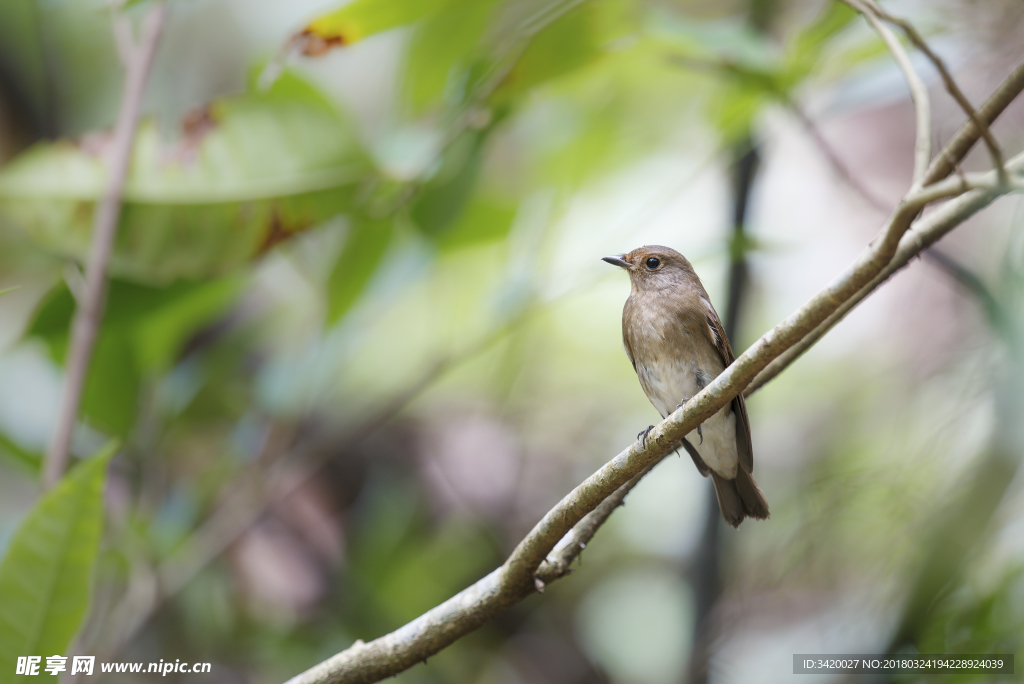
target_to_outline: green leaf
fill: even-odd
[[[357,0],[313,20],[300,35],[307,39],[304,50],[308,54],[317,55],[334,46],[349,45],[386,30],[413,23],[447,6],[452,0]],[[317,42],[310,44],[308,38],[315,38]]]
[[[537,33],[498,90],[498,98],[519,95],[547,81],[572,72],[590,63],[602,54],[601,16],[599,7],[593,3],[586,3],[561,16]]]
[[[516,208],[499,201],[481,198],[471,202],[463,211],[457,221],[441,234],[435,237],[435,242],[441,249],[452,250],[503,239],[508,234],[516,214]]]
[[[223,314],[234,301],[244,282],[241,277],[230,277],[206,283],[180,281],[168,287],[160,288],[113,279],[109,285],[106,310],[91,362],[82,400],[82,412],[93,425],[112,434],[126,435],[132,427],[137,414],[138,392],[143,376],[160,374],[172,366],[185,343],[197,332]],[[55,290],[43,304],[29,329],[29,335],[40,336],[48,342],[54,361],[64,363],[75,302],[67,287],[61,286]]]
[[[30,451],[21,446],[7,435],[0,431],[0,454],[2,454],[11,462],[33,475],[37,475],[40,469],[42,460],[41,454]]]
[[[458,139],[445,151],[440,168],[434,177],[425,183],[417,200],[410,209],[410,215],[417,226],[428,236],[437,238],[459,218],[477,183],[483,159],[483,146],[487,131],[471,131]]]
[[[162,141],[155,125],[142,126],[137,136],[119,231],[109,271],[112,275],[141,282],[166,284],[180,278],[203,279],[235,270],[285,238],[349,209],[354,184],[370,168],[351,125],[317,89],[286,73],[267,93],[256,92],[221,100],[189,117],[179,140],[172,145]],[[87,136],[80,145],[65,141],[39,144],[16,159],[0,173],[0,217],[30,235],[36,243],[58,254],[82,260],[87,253],[95,203],[103,191],[106,174],[99,152],[104,144]]]
[[[469,2],[453,3],[424,20],[417,28],[406,51],[404,85],[407,98],[414,111],[420,111],[443,100],[449,104],[464,101],[472,67],[480,57],[481,45],[485,32],[489,26],[498,0],[473,0]]]
[[[98,453],[80,464],[55,487],[38,501],[14,534],[0,568],[0,666],[0,682],[14,681],[17,656],[64,654],[71,639],[79,628],[89,603],[91,583],[102,532],[103,512],[103,488],[108,462],[119,446],[112,441]]]
[[[376,270],[388,247],[393,231],[393,219],[376,220],[365,218],[355,222],[350,231],[343,249],[330,274],[327,285],[328,305],[327,321],[334,324],[343,317],[355,302]]]
[[[230,277],[191,288],[179,296],[169,300],[161,307],[148,313],[134,327],[132,338],[134,348],[141,371],[160,374],[170,368],[186,343],[194,334],[223,314],[234,302],[241,291],[245,280],[239,277]]]
[[[819,66],[822,54],[828,46],[829,41],[849,25],[858,15],[852,8],[837,2],[827,4],[815,21],[803,28],[791,42],[785,58],[785,80],[789,89],[796,85],[810,74]]]
[[[130,339],[122,330],[108,332],[98,337],[89,365],[87,379],[82,393],[81,406],[82,413],[89,418],[89,422],[109,434],[124,436],[132,429],[138,410],[138,395],[141,384],[141,375]]]

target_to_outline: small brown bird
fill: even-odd
[[[668,247],[652,245],[638,248],[626,254],[604,257],[605,261],[628,270],[632,289],[623,309],[623,344],[645,394],[664,418],[700,391],[725,369],[735,358],[721,321],[691,264],[683,255]],[[681,441],[703,477],[711,476],[723,518],[736,528],[746,516],[762,519],[770,517],[767,502],[752,477],[753,462],[749,423],[743,395],[738,396]],[[638,435],[644,439],[652,426]]]

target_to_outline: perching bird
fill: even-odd
[[[623,310],[623,344],[645,394],[664,418],[701,390],[734,361],[734,355],[720,319],[690,262],[675,250],[662,246],[652,245],[638,248],[626,254],[604,257],[605,261],[626,269],[630,275],[631,291]],[[683,439],[682,444],[703,476],[711,475],[723,518],[736,528],[745,517],[769,518],[768,504],[752,477],[753,462],[749,423],[742,393]]]

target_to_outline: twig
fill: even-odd
[[[896,272],[904,267],[915,257],[967,218],[986,206],[1002,192],[997,189],[979,189],[971,191],[948,203],[922,219],[902,239],[896,254],[888,266],[856,295],[845,302],[803,339],[769,364],[750,384],[744,392],[745,396],[749,396],[765,385],[801,356],[840,321],[871,292]],[[1014,159],[1007,165],[1011,170],[1024,168],[1024,154]]]
[[[913,66],[907,53],[897,37],[883,22],[872,6],[861,0],[840,0],[864,16],[883,40],[902,72],[911,94],[916,113],[916,139],[914,157],[914,183],[918,186],[922,185],[931,159],[931,121],[930,100],[926,86]]]
[[[956,177],[951,177],[924,187],[909,195],[909,202],[921,208],[936,201],[961,194],[969,190],[998,190],[1004,192],[1019,191],[1024,188],[1019,172],[1011,173],[1004,167],[998,170],[982,173],[958,173]]]
[[[67,463],[73,430],[76,422],[89,364],[103,314],[106,285],[106,271],[112,250],[121,208],[121,201],[130,161],[143,93],[156,52],[166,13],[165,2],[154,3],[144,19],[139,47],[133,49],[132,58],[127,67],[126,80],[112,144],[108,184],[97,204],[94,216],[92,240],[85,273],[86,283],[82,298],[77,305],[72,325],[71,338],[67,361],[67,375],[54,434],[44,464],[44,486],[50,488],[60,480]]]
[[[815,123],[792,98],[786,98],[786,104],[797,118],[802,123],[810,137],[830,164],[838,177],[870,206],[884,213],[890,212],[890,206],[872,193],[869,189],[854,176],[835,150],[824,137]]]
[[[931,48],[915,28],[906,20],[888,13],[873,0],[861,0],[867,5],[879,16],[900,28],[908,38],[932,63],[940,75],[947,90],[979,131],[987,146],[995,169],[1001,181],[1006,181],[1003,156],[1000,148],[989,128],[960,89],[942,60]]]
[[[957,165],[966,155],[979,138],[982,130],[973,120],[968,120],[947,143],[944,149],[932,162],[923,180],[923,185],[928,185],[944,178],[954,171]],[[1003,111],[1024,89],[1024,61],[996,88],[983,105],[976,110],[976,117],[987,126],[991,125]]]
[[[643,470],[618,489],[578,522],[555,546],[538,568],[535,577],[535,587],[537,591],[543,593],[546,584],[565,576],[571,572],[571,564],[586,547],[598,530],[617,508],[624,504],[625,497],[656,464],[655,462]]]
[[[801,356],[846,315],[871,289],[866,289],[842,306],[798,344],[793,346],[767,366],[746,389],[745,397],[752,394]],[[914,237],[925,240],[925,247],[933,243],[963,220],[956,218],[959,206],[969,216],[987,205],[995,197],[983,191],[976,191],[944,207],[926,219],[914,232]],[[967,120],[932,162],[923,179],[923,185],[928,186],[947,177],[958,168],[957,164],[964,158],[980,137],[980,128],[971,120]],[[1021,62],[1003,81],[976,112],[977,118],[990,125],[1024,89],[1024,62]],[[903,250],[874,286],[905,265],[917,252],[913,252],[905,260]],[[946,227],[938,225],[945,220],[952,221]],[[1008,166],[1013,171],[1014,162]],[[932,228],[936,232],[930,237]]]

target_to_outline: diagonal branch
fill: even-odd
[[[745,391],[746,397],[756,391],[801,356],[848,313],[870,290],[866,289],[851,301],[846,303],[823,323],[769,365],[751,384]],[[949,176],[981,136],[981,128],[972,120],[967,120],[933,161],[923,179],[923,184],[930,188]],[[991,124],[1002,112],[1024,89],[1024,63],[1020,63],[976,112],[976,117],[982,125]],[[937,227],[942,215],[937,214],[927,218],[917,232],[926,240],[925,247],[933,243],[960,222],[955,221],[945,228]],[[991,202],[993,197],[979,191],[959,199],[969,205],[975,202],[983,202],[976,209],[968,209],[968,216]],[[927,237],[926,227],[936,225],[937,234],[932,238]],[[1008,165],[1011,171],[1021,171],[1014,160]],[[888,275],[905,265],[906,261],[895,268],[887,269]],[[952,207],[944,207],[941,211],[952,211]],[[907,260],[915,256],[915,251]]]
[[[847,315],[859,303],[893,274],[904,267],[913,259],[966,219],[989,204],[1001,193],[996,189],[976,189],[963,195],[920,220],[902,239],[896,254],[886,268],[858,293],[841,306],[797,344],[791,347],[765,368],[750,384],[744,392],[745,396],[749,396],[765,385],[795,361]],[[1009,164],[1010,169],[1024,169],[1024,157],[1018,157]]]
[[[826,139],[816,124],[797,102],[791,98],[786,98],[787,106],[804,127],[811,140],[815,143],[826,160],[832,167],[834,172],[848,187],[871,207],[885,213],[889,212],[889,206],[864,185],[850,170],[841,158],[838,153]]]
[[[125,85],[115,130],[111,153],[108,183],[95,209],[91,246],[85,272],[85,287],[77,306],[72,325],[71,340],[67,360],[67,374],[54,434],[44,462],[44,486],[50,488],[59,481],[66,467],[74,427],[77,419],[89,364],[103,314],[106,285],[106,271],[111,254],[120,214],[122,196],[128,172],[144,89],[156,52],[166,13],[166,4],[162,1],[154,4],[144,18],[139,46],[132,49],[125,80]],[[123,31],[119,27],[116,34],[123,38]]]
[[[535,574],[535,587],[539,593],[543,593],[545,586],[549,583],[571,573],[571,564],[586,547],[597,531],[618,507],[624,504],[625,497],[657,463],[652,463],[610,495],[575,525],[555,546],[538,568]]]
[[[762,370],[836,313],[850,299],[872,290],[884,281],[882,275],[899,250],[904,237],[921,208],[909,193],[865,252],[824,290],[762,337],[701,392],[651,430],[644,445],[637,440],[558,502],[517,546],[506,562],[481,580],[396,631],[368,643],[361,641],[290,680],[288,684],[367,683],[390,677],[431,656],[464,635],[476,629],[538,589],[537,579],[548,582],[545,561],[554,566],[548,555],[571,530],[598,508],[609,513],[617,504],[614,500],[607,502],[670,453],[677,442],[739,394]],[[952,227],[991,201],[1001,190],[977,190],[986,200],[972,202],[971,195],[952,202],[961,204]],[[915,247],[908,258],[925,248],[919,236],[910,235]],[[588,519],[595,522],[603,513]]]
[[[716,412],[775,362],[808,338],[815,341],[857,303],[920,252],[1006,191],[1005,185],[969,191],[918,221],[913,231],[907,232],[919,213],[924,196],[911,194],[923,186],[946,178],[982,134],[979,127],[969,120],[948,143],[942,154],[928,166],[930,143],[916,147],[919,168],[912,188],[866,251],[824,290],[756,342],[707,387],[650,432],[645,446],[635,442],[562,499],[529,533],[502,566],[463,591],[394,632],[367,643],[357,640],[352,646],[290,680],[288,684],[312,684],[373,682],[390,677],[433,655],[555,579],[564,575],[571,560],[644,473],[667,455],[679,439]],[[976,113],[980,120],[990,124],[1024,88],[1024,64],[1005,80]],[[918,112],[918,142],[929,127],[927,94],[913,69],[906,73],[913,94],[924,92],[924,99],[914,99]],[[906,54],[889,29],[881,25],[895,43],[897,59]]]
[[[963,159],[979,138],[984,127],[990,126],[999,115],[1024,89],[1024,61],[1006,78],[982,106],[975,111],[978,124],[973,119],[965,122],[941,152],[932,162],[923,180],[923,185],[928,185],[946,177],[955,170],[957,164]]]

